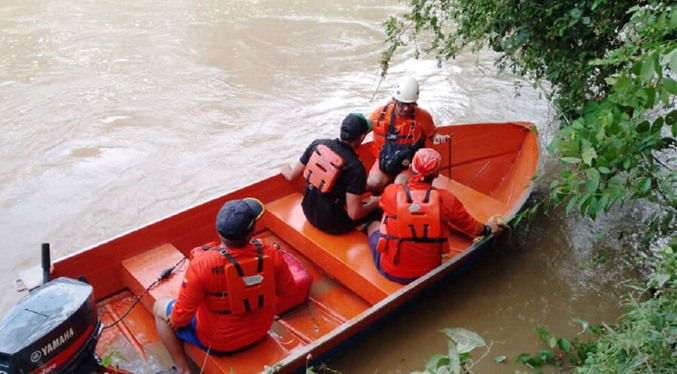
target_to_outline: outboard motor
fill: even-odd
[[[92,287],[88,284],[68,278],[58,278],[42,285],[34,290],[19,302],[0,323],[0,374],[76,374],[97,373],[101,368],[95,355],[94,351],[102,330],[102,326],[98,318]]]

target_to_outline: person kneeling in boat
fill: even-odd
[[[492,219],[484,225],[467,212],[463,204],[450,191],[433,188],[432,182],[439,174],[441,159],[439,152],[429,148],[422,148],[415,153],[410,168],[413,176],[404,184],[392,184],[387,186],[380,200],[380,206],[385,210],[380,229],[369,233],[369,244],[372,251],[374,262],[380,274],[392,281],[403,284],[408,284],[441,264],[442,254],[449,253],[447,237],[450,229],[456,229],[471,237],[483,236],[501,233],[504,223]]]
[[[286,165],[282,166],[280,172],[286,179],[290,181],[302,175],[306,181],[306,188],[302,203],[303,211],[307,219],[312,225],[329,234],[341,234],[349,232],[361,225],[380,221],[382,212],[378,207],[378,197],[372,197],[366,202],[362,202],[362,196],[366,191],[366,169],[355,152],[371,129],[371,122],[361,114],[351,113],[341,122],[340,137],[336,139],[319,139],[312,142],[294,166]]]
[[[182,341],[196,346],[212,355],[225,355],[253,344],[265,336],[273,322],[277,297],[291,297],[295,289],[293,276],[281,253],[272,244],[262,243],[256,239],[250,240],[256,222],[264,212],[264,205],[255,198],[227,201],[219,211],[216,220],[216,228],[221,240],[221,245],[213,248],[205,247],[193,249],[194,256],[188,266],[177,299],[166,298],[157,300],[153,308],[157,330],[161,339],[174,361],[175,367],[162,373],[189,373],[190,369],[182,345]]]
[[[419,83],[414,77],[404,76],[397,80],[393,91],[391,100],[387,104],[376,109],[372,114],[370,118],[373,123],[374,139],[372,146],[372,153],[376,160],[370,169],[367,181],[368,190],[375,195],[381,195],[385,186],[391,183],[402,184],[410,177],[408,167],[416,150],[424,147],[427,140],[436,145],[449,140],[451,136],[440,134],[429,112],[421,108],[416,104],[419,97]]]

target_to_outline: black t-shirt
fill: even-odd
[[[324,194],[308,183],[302,203],[304,213],[309,222],[323,231],[332,234],[338,234],[348,232],[356,227],[356,223],[348,216],[346,209],[346,192],[357,195],[362,195],[366,190],[367,173],[363,164],[351,147],[337,139],[319,139],[312,142],[300,158],[302,164],[306,166],[317,145],[324,144],[343,158],[344,164],[331,190]]]

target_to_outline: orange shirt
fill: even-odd
[[[430,140],[437,129],[429,112],[415,105],[414,110],[414,119],[412,128],[412,119],[409,117],[396,117],[393,126],[396,133],[404,135],[411,134],[411,139],[406,139],[398,140],[397,143],[408,144],[413,144],[421,140]],[[391,103],[382,119],[379,121],[384,106],[377,108],[370,117],[373,123],[373,138],[372,155],[378,159],[379,153],[385,141],[385,136],[388,132],[392,113],[395,105]]]
[[[181,327],[189,324],[195,314],[197,318],[197,334],[202,344],[218,351],[232,351],[256,342],[266,334],[272,324],[275,311],[275,299],[266,307],[241,314],[217,314],[212,310],[228,310],[218,298],[207,294],[222,292],[227,292],[227,282],[224,273],[215,270],[230,262],[216,250],[208,250],[197,254],[189,263],[179,295],[170,316],[172,324],[176,327]],[[276,294],[283,297],[288,296],[295,289],[293,276],[281,253],[270,244],[263,243],[263,254],[269,256],[274,264]],[[257,250],[254,244],[250,243],[242,248],[228,248],[229,253],[237,260],[256,257]]]
[[[380,264],[382,269],[390,275],[401,278],[414,278],[419,277],[441,264],[441,254],[449,252],[448,242],[440,243],[418,243],[410,241],[404,241],[400,243],[398,264],[393,263],[397,250],[397,240],[388,240],[385,252],[381,255]],[[477,220],[468,213],[461,201],[448,191],[444,190],[437,190],[440,195],[442,232],[443,237],[447,237],[450,229],[456,229],[471,237],[479,236],[482,232],[484,227],[483,223]],[[384,216],[396,216],[397,212],[396,193],[403,190],[402,186],[391,184],[384,190],[379,203],[384,212]],[[391,235],[396,232],[396,221],[386,218],[384,227],[382,223],[381,231]],[[409,190],[426,190],[430,188],[429,184],[419,182],[409,181]]]

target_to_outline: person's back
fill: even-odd
[[[455,228],[469,236],[474,237],[482,232],[483,225],[466,213],[461,202],[452,194],[445,190],[433,190],[430,184],[419,181],[410,181],[406,185],[392,184],[387,186],[381,198],[381,206],[384,211],[385,218],[381,229],[391,240],[387,241],[381,260],[382,269],[387,273],[396,277],[409,279],[420,277],[441,264],[441,255],[449,252],[447,237],[452,222]],[[408,211],[416,204],[420,204],[420,198],[416,202],[406,203],[406,188],[411,195],[431,194],[430,198],[429,211],[425,212],[421,209],[417,209],[417,213],[428,215],[417,220],[407,220],[403,216],[402,211]],[[415,234],[410,233],[415,226]]]
[[[321,139],[313,142],[301,157],[299,161],[308,165],[313,152],[317,151],[317,145],[325,145],[343,160],[343,165],[339,171],[335,181],[328,191],[324,192],[317,186],[307,183],[307,187],[303,198],[302,205],[304,213],[309,222],[323,231],[333,234],[345,233],[355,228],[355,224],[348,214],[346,207],[346,193],[361,195],[365,192],[366,180],[366,170],[352,148],[336,139]]]
[[[377,208],[379,199],[373,198],[364,204],[361,197],[366,191],[366,169],[355,151],[360,145],[371,128],[370,123],[364,116],[357,114],[350,114],[343,120],[339,139],[321,139],[313,141],[307,148],[294,166],[284,165],[280,171],[287,180],[292,180],[302,175],[306,181],[306,188],[302,202],[302,206],[305,216],[312,225],[329,234],[342,234],[355,229],[358,225],[379,220],[381,213]]]
[[[425,274],[441,264],[442,254],[449,252],[447,237],[452,229],[462,232],[470,237],[500,233],[501,228],[498,223],[491,221],[485,225],[478,221],[467,212],[461,201],[448,191],[432,188],[432,181],[438,176],[441,158],[437,151],[428,148],[424,148],[416,152],[411,165],[412,177],[404,185],[396,184],[388,185],[381,196],[380,205],[384,211],[383,219],[379,230],[369,234],[369,240],[374,262],[379,272],[387,278],[396,282],[406,284]]]
[[[158,335],[176,364],[171,370],[159,373],[190,373],[190,368],[183,346],[184,342],[195,346],[211,354],[222,355],[244,348],[261,339],[271,327],[278,296],[289,296],[296,289],[293,275],[282,255],[273,245],[250,239],[257,220],[263,215],[265,208],[261,202],[252,198],[227,201],[217,213],[216,226],[221,242],[191,251],[192,258],[187,268],[177,299],[163,298],[156,300],[153,309]]]
[[[285,296],[294,289],[294,282],[290,271],[280,252],[270,244],[256,240],[241,248],[229,248],[214,242],[203,251],[196,253],[187,270],[177,303],[174,306],[171,315],[172,324],[179,326],[187,325],[194,314],[196,317],[196,328],[200,343],[216,351],[227,352],[237,350],[250,345],[261,339],[268,331],[273,321],[277,296]],[[243,282],[241,278],[261,276],[263,281],[247,294],[231,286]],[[261,246],[261,263],[259,271],[258,246]],[[243,268],[243,276],[238,275],[237,267]],[[227,252],[228,258],[223,252],[224,248]]]

